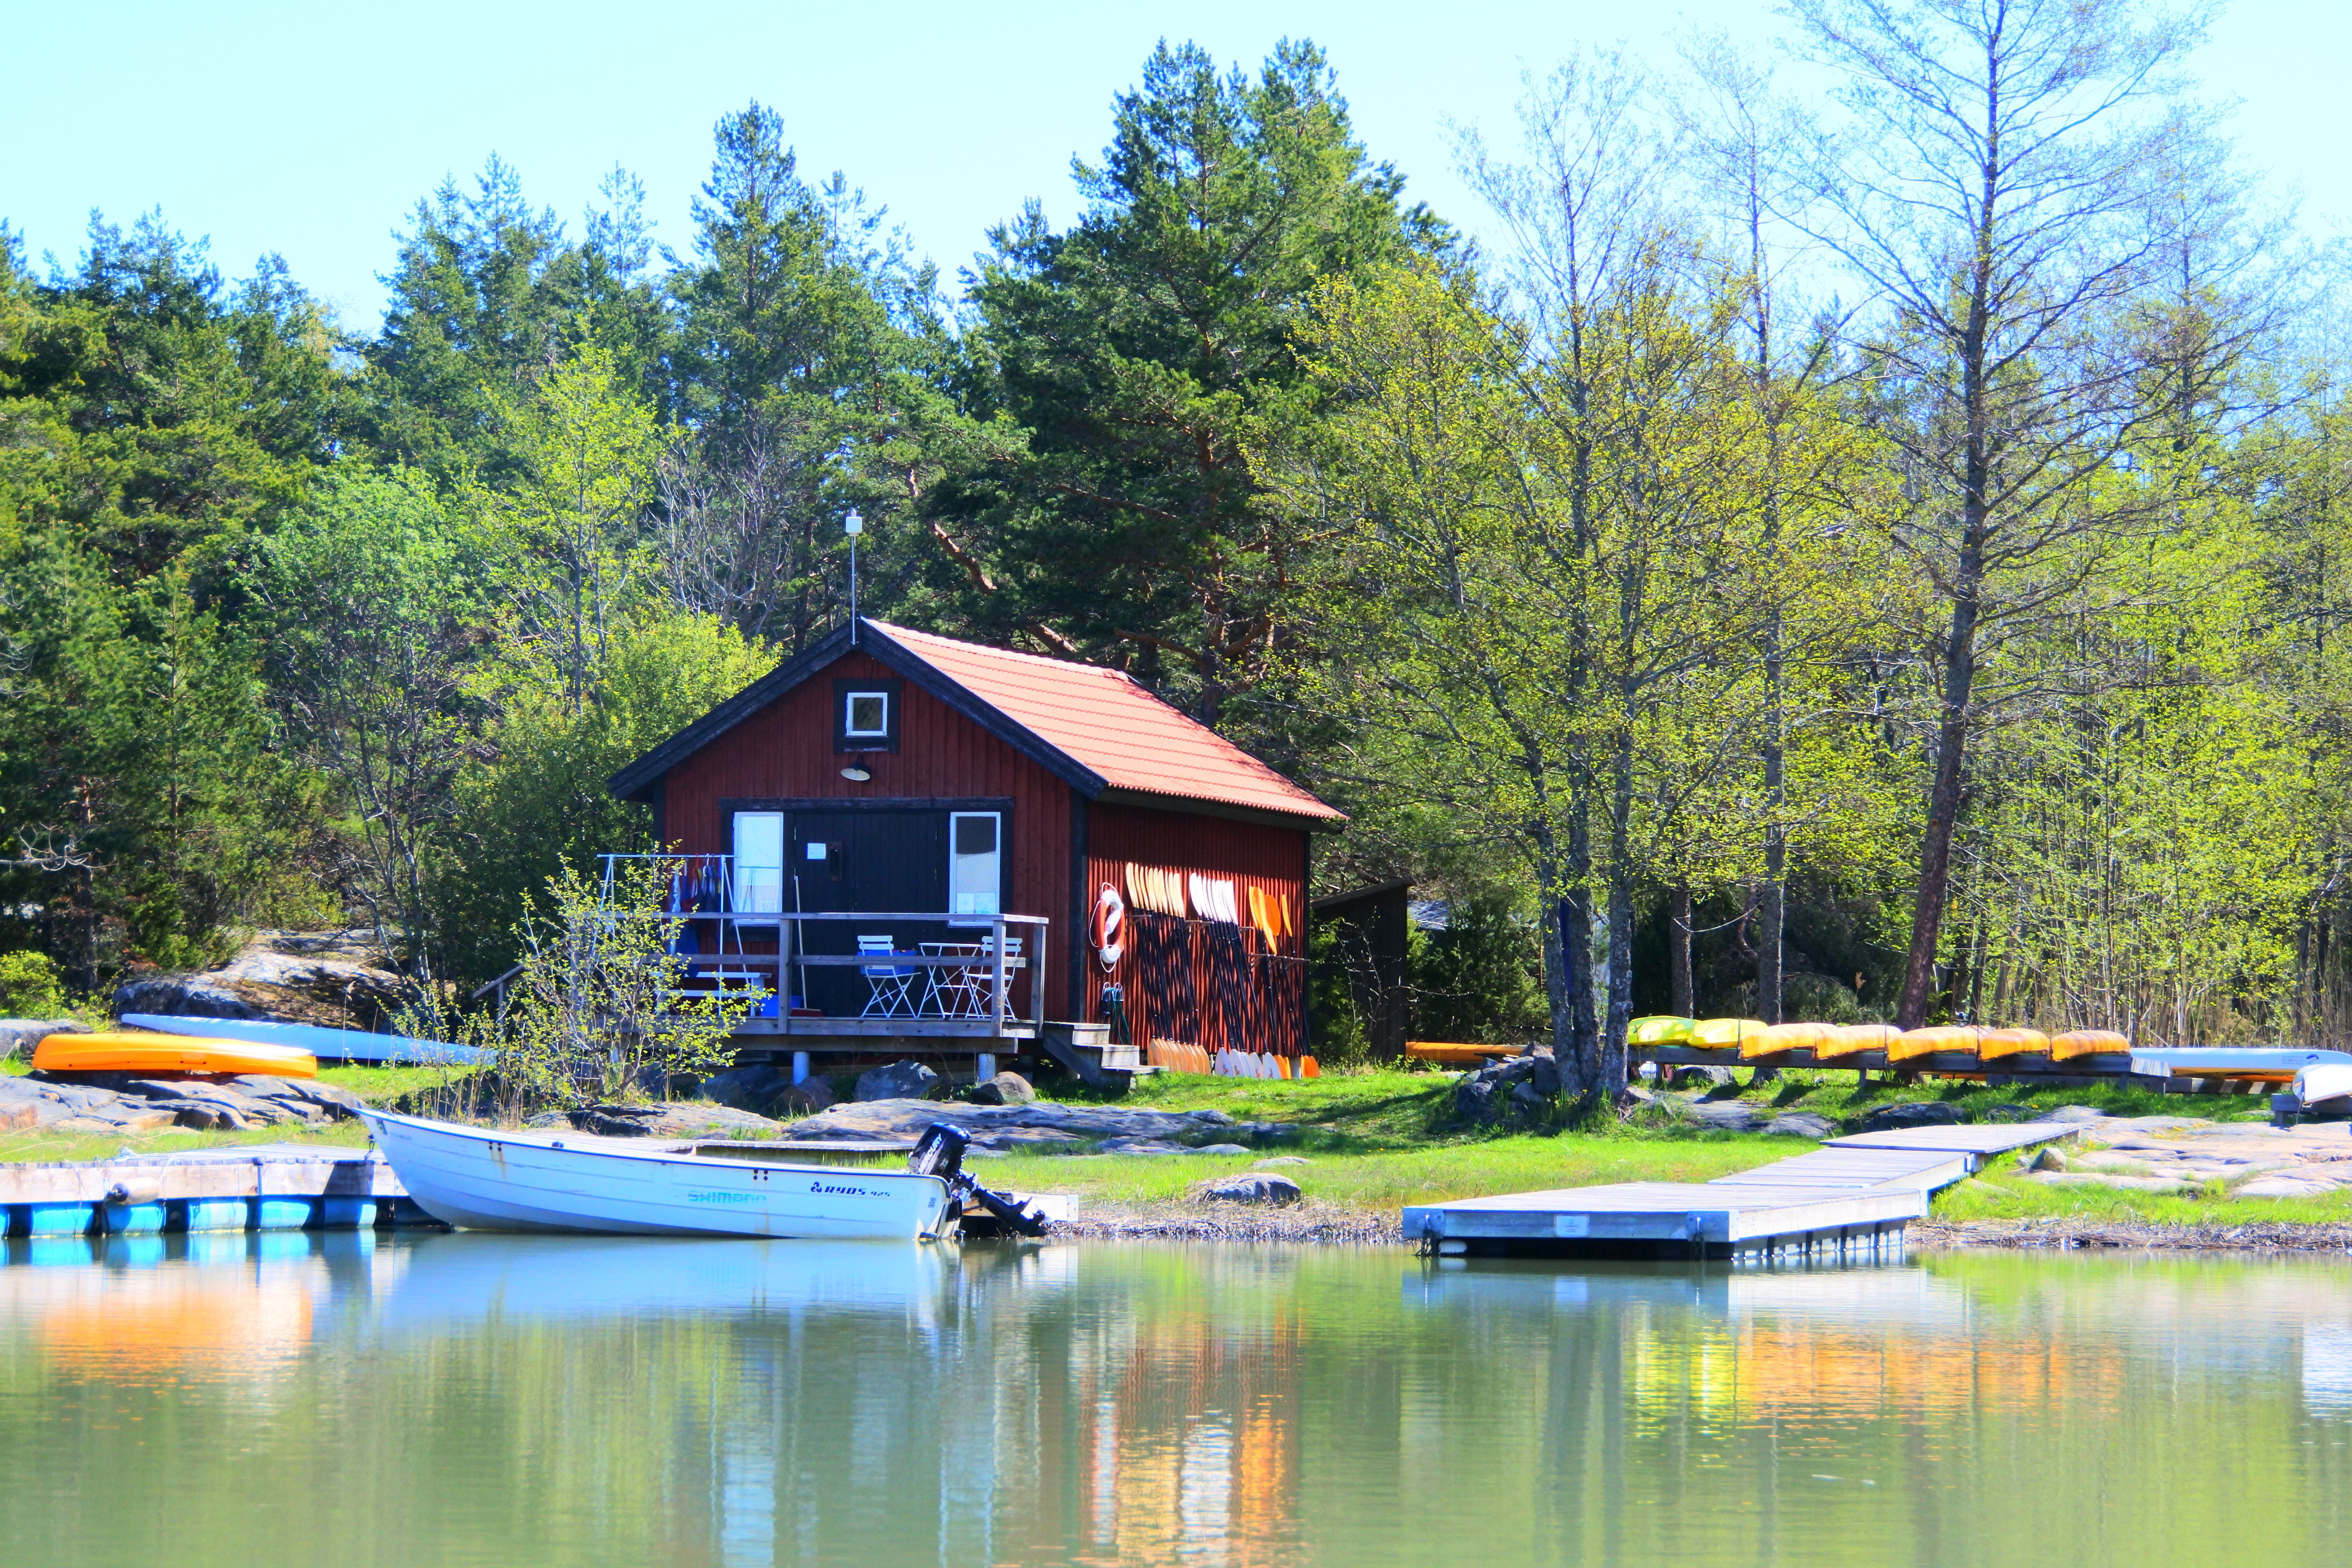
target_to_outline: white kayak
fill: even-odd
[[[270,1020],[234,1020],[163,1015],[125,1014],[121,1021],[135,1027],[173,1034],[296,1047],[320,1059],[413,1065],[467,1064],[479,1061],[485,1054],[479,1048],[442,1041],[340,1029]]]
[[[2299,1070],[2294,1082],[2294,1093],[2305,1108],[2326,1107],[2332,1110],[2352,1110],[2352,1064],[2325,1063],[2307,1066]]]
[[[458,1125],[369,1109],[360,1112],[407,1193],[434,1217],[461,1228],[540,1232],[840,1238],[937,1239],[952,1218],[950,1183],[940,1176],[887,1170],[729,1160],[689,1153],[614,1147],[613,1142],[575,1133],[505,1131]]]
[[[2225,1077],[2236,1073],[2290,1073],[2315,1064],[2352,1066],[2352,1054],[2326,1049],[2255,1047],[2135,1047],[2130,1053],[2133,1072],[2146,1073],[2159,1066],[2171,1075],[2189,1077]]]

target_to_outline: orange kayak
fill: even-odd
[[[40,1040],[30,1064],[37,1069],[58,1072],[107,1071],[170,1076],[192,1074],[235,1075],[255,1074],[282,1078],[316,1078],[318,1071],[316,1056],[295,1047],[156,1033],[53,1034]]]

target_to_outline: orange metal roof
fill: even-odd
[[[1047,744],[1099,775],[1112,787],[1334,821],[1345,820],[1339,813],[1222,737],[1149,692],[1122,671],[972,644],[875,621],[866,622]]]

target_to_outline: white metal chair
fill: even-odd
[[[912,965],[861,965],[859,971],[869,985],[869,996],[861,1016],[912,1016],[916,1012],[913,984],[920,970]],[[856,939],[860,957],[891,958],[898,956],[893,937],[886,935],[859,935]]]
[[[967,987],[971,1001],[971,1016],[993,1018],[1001,1008],[1007,1007],[1014,970],[1021,961],[1024,938],[1009,935],[1004,939],[1005,977],[1005,994],[995,996],[990,994],[993,988],[995,960],[994,936],[992,932],[982,939],[973,964],[964,972],[969,976]]]

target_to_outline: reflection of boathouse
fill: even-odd
[[[1338,826],[1339,814],[1116,670],[995,649],[866,620],[832,634],[614,776],[615,794],[652,804],[661,839],[688,860],[697,972],[714,983],[748,976],[773,987],[782,1003],[740,1027],[747,1049],[804,1052],[1015,1052],[1042,1032],[1084,1040],[1102,1035],[1299,1055],[1307,1047],[1303,934],[1310,833]]]

